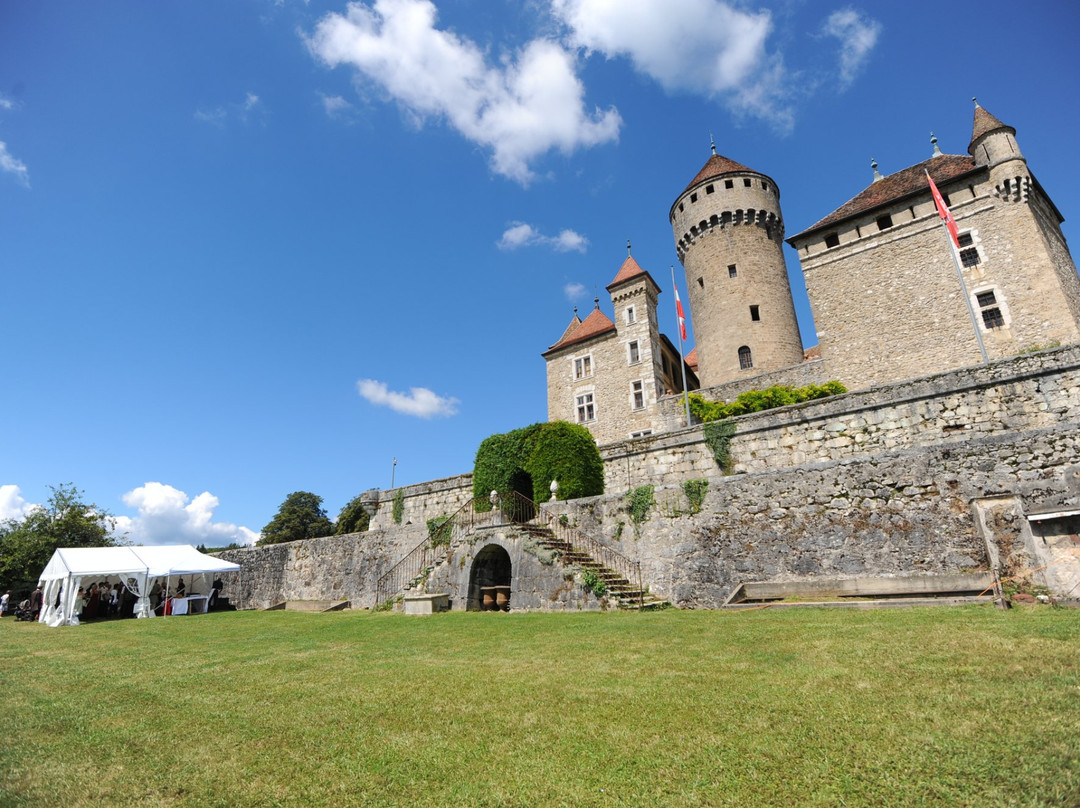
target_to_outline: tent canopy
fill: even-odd
[[[201,553],[190,545],[124,546],[93,548],[58,548],[39,577],[44,586],[44,605],[38,620],[51,626],[78,625],[80,583],[85,579],[93,581],[113,577],[119,578],[125,588],[137,596],[135,611],[137,617],[152,617],[150,584],[153,579],[184,575],[200,575],[239,571],[241,566]]]
[[[238,572],[241,566],[199,552],[192,545],[169,545],[165,546],[142,546],[134,547],[122,546],[91,548],[58,548],[39,577],[41,581],[63,579],[69,576],[90,577],[97,575],[118,575],[140,572],[152,577],[210,572]]]

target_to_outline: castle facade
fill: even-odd
[[[1049,347],[1080,342],[1080,280],[1060,227],[1063,217],[1029,169],[1013,129],[976,104],[968,155],[944,155],[936,146],[929,160],[883,177],[874,166],[874,181],[854,198],[786,241],[799,255],[819,341],[818,347],[803,351],[782,249],[785,233],[778,185],[771,177],[714,152],[668,212],[678,257],[685,270],[697,347],[687,356],[689,390],[701,386],[709,398],[730,398],[744,389],[839,380],[852,391],[903,381]],[[630,256],[608,288],[616,314],[614,322],[596,308],[583,322],[575,316],[561,338],[546,352],[549,418],[583,423],[603,445],[680,424],[661,401],[666,394],[682,392],[677,355],[655,325],[656,283]],[[935,181],[957,224],[959,247],[950,248],[926,177]],[[653,350],[650,373],[627,372],[646,345]]]

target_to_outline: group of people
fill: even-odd
[[[137,596],[120,582],[110,586],[106,580],[90,584],[89,588],[80,587],[77,594],[73,614],[78,615],[80,621],[114,618],[133,618]]]
[[[22,600],[16,607],[12,600],[12,594],[10,590],[0,596],[0,619],[8,614],[14,613],[18,619],[24,620],[28,619],[37,620],[40,614],[43,602],[43,593],[39,585],[33,591],[29,597]]]

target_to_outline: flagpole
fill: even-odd
[[[946,231],[958,279],[969,314],[975,336],[981,355],[983,364],[989,364],[989,358],[980,331],[977,316],[962,274],[962,266],[959,255],[958,243],[949,227],[949,220],[951,213],[945,204],[943,199],[939,200],[940,195],[927,170],[926,174],[932,190],[936,207],[943,227]]]
[[[677,329],[679,336],[679,350],[680,366],[682,370],[682,381],[686,419],[686,426],[690,427],[691,423],[686,374],[686,364],[683,357],[683,340],[682,336],[684,327],[683,323],[679,318],[678,306],[676,313],[677,319]],[[673,265],[670,265],[673,285],[677,299],[677,288],[674,274]]]

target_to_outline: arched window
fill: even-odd
[[[741,346],[738,350],[740,369],[745,370],[753,368],[751,349],[747,346]]]

